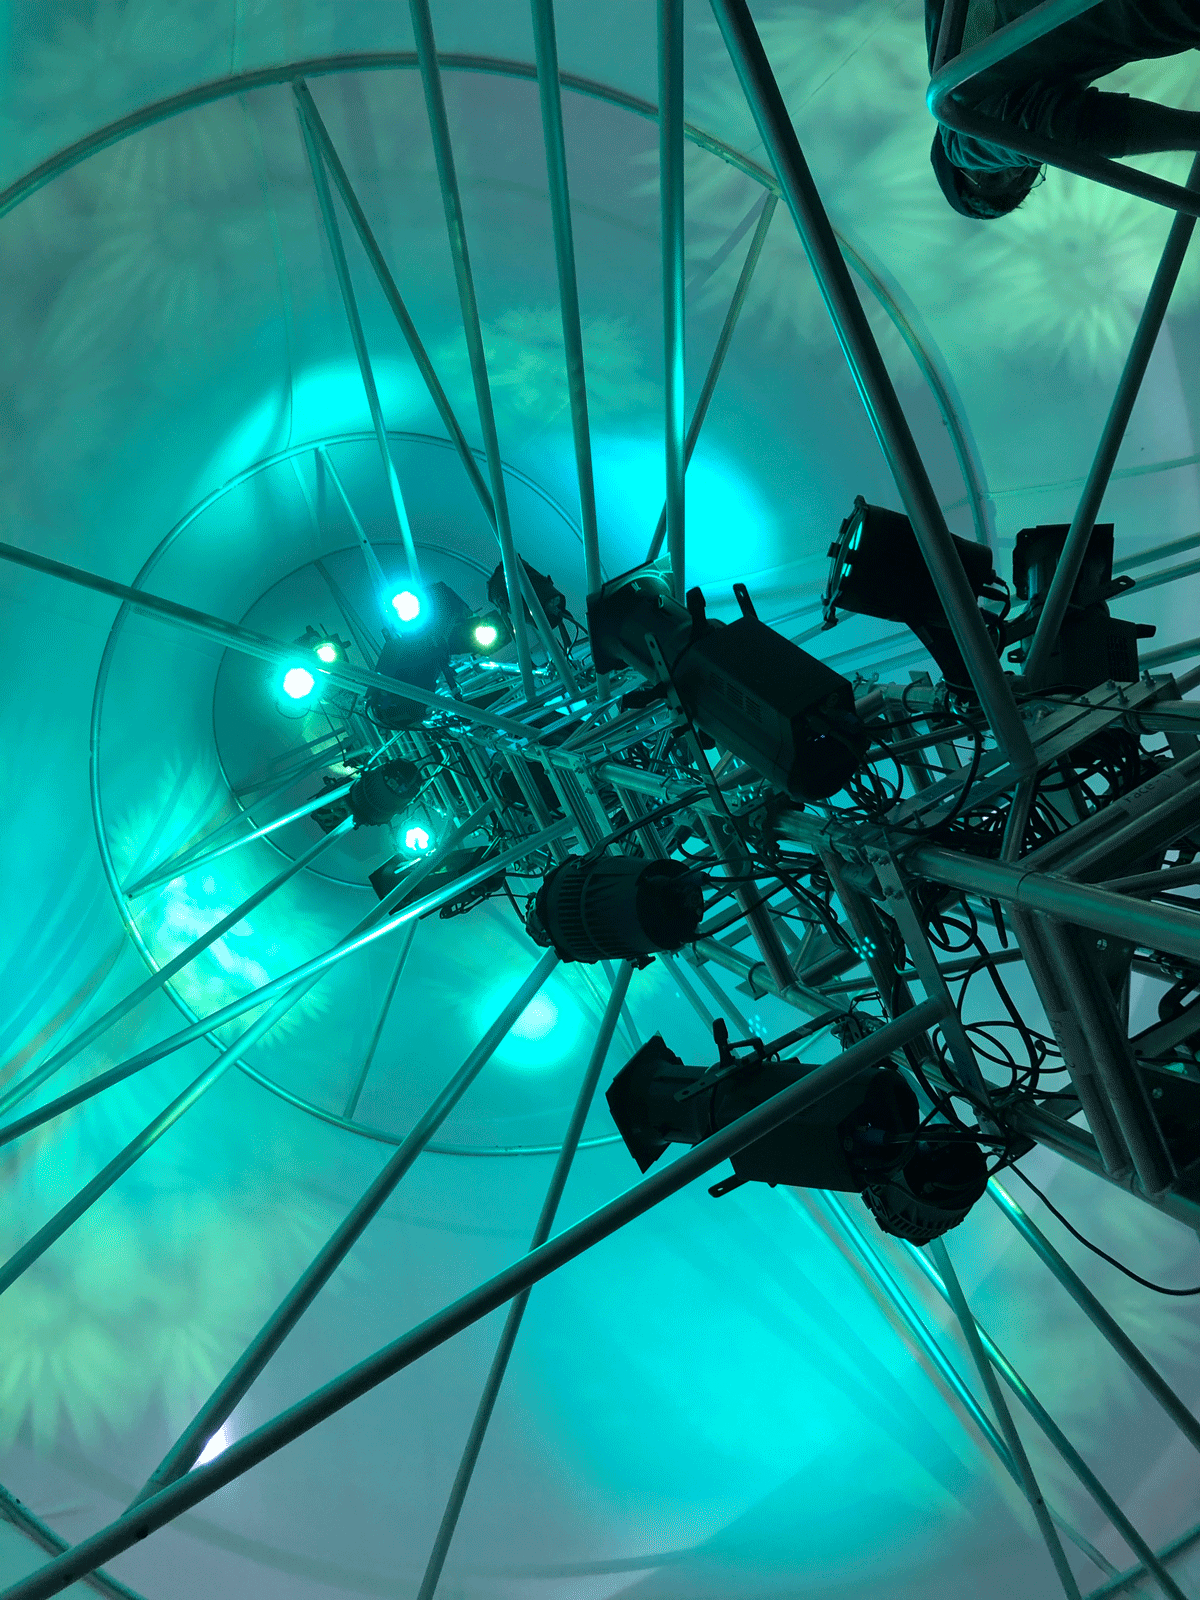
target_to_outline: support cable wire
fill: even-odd
[[[1159,1285],[1141,1276],[1085,1237],[1029,1178],[1014,1164],[1009,1168],[1039,1199],[1077,1241],[1133,1281],[1153,1292],[1166,1296],[1186,1298],[1200,1296],[1200,1286],[1189,1288],[1175,1288]]]

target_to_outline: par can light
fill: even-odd
[[[606,959],[628,959],[636,965],[646,965],[654,951],[679,949],[694,938],[704,910],[700,880],[685,862],[604,856],[594,859],[569,857],[545,878],[526,917],[526,930],[543,949],[552,946],[564,961],[590,963]]]
[[[348,798],[356,826],[382,826],[394,820],[419,791],[422,779],[419,769],[411,762],[403,758],[396,758],[363,774],[351,788]]]

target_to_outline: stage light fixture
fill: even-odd
[[[855,711],[851,683],[759,620],[744,585],[733,586],[742,616],[729,625],[707,617],[702,591],[690,590],[686,607],[675,601],[663,562],[637,568],[608,583],[588,598],[588,620],[595,666],[600,673],[631,667],[666,691],[672,688],[697,727],[785,792],[800,800],[824,799],[843,787],[864,756],[870,737]]]
[[[831,566],[823,603],[825,628],[835,626],[838,610],[904,624],[912,630],[937,663],[948,685],[969,691],[972,683],[909,519],[901,513],[870,505],[859,495],[829,550]],[[983,545],[952,535],[974,596],[1004,602],[989,549]],[[998,652],[1002,643],[998,620],[982,612]]]
[[[356,826],[381,826],[394,820],[419,791],[422,783],[421,773],[414,763],[403,758],[397,758],[364,772],[351,789],[348,798]]]
[[[869,1068],[731,1158],[735,1177],[713,1188],[718,1195],[748,1180],[861,1193],[882,1231],[923,1244],[959,1224],[986,1189],[987,1165],[980,1147],[944,1124],[922,1123],[916,1094],[894,1065]],[[634,1055],[606,1091],[609,1108],[622,1139],[644,1174],[672,1143],[697,1144],[803,1078],[814,1066],[794,1060],[780,1060],[758,1039],[730,1045],[723,1022],[715,1028],[719,1059],[711,1068],[686,1065],[657,1034]]]
[[[283,693],[292,701],[301,701],[310,696],[315,688],[315,679],[307,669],[302,667],[292,667],[285,672],[282,682]]]
[[[1042,682],[1085,691],[1109,681],[1134,682],[1139,678],[1138,641],[1155,635],[1155,627],[1112,618],[1106,601],[1135,586],[1129,576],[1113,577],[1114,524],[1095,524],[1057,639],[1042,674]],[[1065,524],[1026,527],[1018,532],[1013,555],[1013,581],[1016,597],[1027,602],[1025,611],[1006,628],[1006,644],[1028,639],[1035,630],[1070,528]],[[1009,651],[1008,660],[1021,662],[1027,654],[1023,648]]]
[[[512,630],[507,616],[499,608],[462,617],[455,630],[451,645],[451,654],[492,655],[512,641]]]
[[[527,562],[521,562],[545,614],[547,622],[551,628],[560,626],[568,613],[565,597],[548,574],[540,574]],[[511,618],[511,605],[502,564],[495,568],[488,581],[487,594],[489,602]],[[525,617],[532,621],[530,610],[525,605]]]
[[[602,856],[594,859],[569,857],[545,877],[526,916],[526,930],[543,949],[552,946],[564,961],[590,963],[606,959],[628,959],[636,965],[646,965],[654,951],[674,951],[693,940],[703,913],[702,881],[685,862],[627,857]]]
[[[433,836],[429,828],[423,823],[413,822],[404,826],[401,831],[401,844],[404,852],[412,856],[420,856],[426,854],[433,845]]]
[[[340,657],[341,653],[336,644],[328,640],[322,642],[316,646],[316,654],[319,660],[328,665],[336,662]]]
[[[403,623],[411,623],[419,617],[423,608],[420,597],[413,590],[405,588],[392,595],[390,603],[398,618]]]
[[[438,676],[448,674],[450,658],[464,618],[470,613],[466,603],[445,583],[437,582],[427,586],[415,612],[408,620],[421,619],[419,626],[390,630],[376,665],[376,672],[433,692],[437,689]],[[367,711],[379,725],[393,729],[409,727],[422,722],[429,713],[424,704],[373,688],[367,695]],[[410,591],[403,591],[414,601],[418,598]]]

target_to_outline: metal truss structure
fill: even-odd
[[[513,605],[517,669],[497,696],[497,673],[460,667],[453,694],[424,689],[375,672],[360,617],[343,613],[367,664],[322,667],[340,721],[324,746],[303,746],[242,796],[236,819],[120,891],[126,902],[343,796],[351,781],[256,825],[292,783],[354,753],[365,771],[391,756],[447,756],[431,779],[452,831],[359,923],[328,949],[32,1111],[17,1109],[69,1061],[311,862],[352,824],[343,821],[113,1008],[0,1095],[0,1144],[21,1138],[180,1047],[254,1011],[244,1033],[0,1268],[3,1293],[227,1071],[237,1064],[277,1092],[244,1055],[333,966],[379,938],[397,950],[385,1007],[341,1117],[298,1101],[349,1132],[419,919],[450,904],[463,908],[508,870],[544,871],[576,850],[705,861],[713,895],[694,943],[663,960],[706,1026],[723,1016],[749,1036],[728,982],[792,1005],[805,1020],[792,1037],[834,1029],[844,1048],[790,1087],[568,1228],[554,1232],[557,1208],[634,974],[628,962],[611,969],[605,1010],[527,1255],[200,1466],[197,1459],[448,1116],[558,961],[553,950],[542,957],[118,1519],[70,1549],[10,1499],[1,1508],[57,1554],[2,1600],[41,1600],[84,1576],[109,1593],[125,1593],[99,1567],[496,1308],[510,1308],[419,1596],[433,1596],[529,1294],[538,1281],[877,1061],[902,1050],[924,1092],[963,1109],[1006,1161],[1040,1144],[1195,1229],[1200,1227],[1200,1166],[1159,1115],[1156,1085],[1199,1085],[1200,998],[1131,1040],[1124,993],[1104,982],[1099,949],[1122,947],[1134,968],[1190,993],[1200,981],[1200,911],[1179,889],[1199,882],[1200,706],[1184,699],[1200,668],[1062,695],[1040,684],[1196,215],[1196,196],[1137,174],[1115,180],[1103,162],[1086,170],[1179,210],[1021,679],[1003,672],[744,1],[713,0],[713,8],[772,164],[769,173],[682,120],[682,0],[659,0],[660,107],[558,73],[552,0],[533,0],[535,64],[438,56],[427,0],[411,0],[416,54],[302,62],[219,81],[132,114],[48,161],[0,197],[1,212],[92,153],[159,120],[249,88],[280,84],[292,93],[409,570],[419,561],[375,383],[333,197],[338,195],[492,528]],[[515,547],[442,83],[443,70],[494,71],[537,81],[541,101],[589,594],[602,582],[561,101],[562,88],[597,95],[660,123],[667,500],[647,557],[665,547],[676,595],[683,596],[686,555],[684,476],[778,199],[797,228],[973,684],[969,693],[859,679],[857,710],[873,737],[867,765],[895,764],[896,786],[800,808],[729,752],[707,753],[668,680],[659,698],[628,703],[637,675],[596,673],[586,642],[569,645],[552,630]],[[1149,1575],[1164,1595],[1184,1600],[1168,1564],[1200,1531],[1155,1552],[972,1314],[942,1240],[911,1254],[958,1319],[992,1409],[981,1405],[879,1249],[835,1194],[820,1203],[989,1448],[1026,1494],[1067,1596],[1081,1595],[1061,1540],[1072,1540],[1105,1576],[1098,1598]],[[482,469],[453,411],[306,82],[328,72],[416,69],[424,90],[484,445]],[[683,397],[683,153],[685,136],[740,166],[768,192],[691,425]],[[1024,962],[1054,1037],[1019,1027],[1031,1059],[995,1070],[949,986],[1010,962]],[[1200,1423],[994,1176],[990,1197],[1197,1451]],[[280,668],[295,647],[150,593],[4,544],[3,559],[99,593],[139,610]],[[1043,1499],[1005,1396],[1005,1385],[1128,1544],[1135,1564],[1122,1574]],[[952,94],[972,72],[1087,7],[1078,0],[1052,0],[939,71],[930,102],[953,125],[981,132]],[[427,708],[421,725],[384,738],[362,713],[371,690],[399,693]],[[425,886],[448,851],[483,828],[491,840],[481,861],[449,883]],[[1120,775],[1071,766],[1072,755],[1110,735],[1128,756]],[[372,578],[379,561],[322,444],[316,447],[352,517]],[[1070,1087],[1044,1091],[1038,1068],[1056,1050]],[[1142,659],[1152,669],[1197,653],[1196,640]],[[946,921],[965,930],[964,954],[947,950]]]

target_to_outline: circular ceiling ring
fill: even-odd
[[[131,608],[123,603],[113,620],[101,657],[94,690],[89,730],[89,795],[101,866],[130,941],[152,973],[159,968],[134,920],[116,872],[104,822],[100,785],[100,749],[105,691],[120,633]],[[222,498],[260,474],[323,445],[375,442],[375,433],[363,431],[340,434],[292,445],[243,469],[200,500],[166,534],[133,579],[131,587],[142,588],[161,559],[187,529]],[[348,1119],[286,1088],[261,1070],[240,1059],[235,1064],[246,1077],[286,1103],[325,1124],[372,1141],[398,1147],[407,1136]],[[425,1147],[429,1153],[460,1157],[558,1156],[561,1145],[466,1146],[433,1141]],[[537,494],[581,541],[580,529],[563,506],[538,483],[518,469],[504,466],[504,472]],[[390,439],[428,444],[455,451],[450,441],[419,433],[387,430]],[[169,981],[163,989],[189,1023],[201,1020]],[[580,1140],[581,1150],[620,1143],[619,1133]],[[218,1051],[225,1047],[212,1035],[205,1035]]]
[[[320,56],[247,71],[212,80],[148,104],[93,131],[42,161],[0,192],[0,218],[58,176],[131,135],[186,112],[252,90],[292,83],[300,79],[359,72],[418,70],[415,51],[361,52]],[[833,230],[846,259],[892,321],[918,367],[947,428],[965,488],[976,540],[996,550],[992,504],[979,454],[961,416],[950,374],[933,340],[902,290],[838,229]],[[685,120],[684,137],[782,199],[782,192],[774,174],[723,140]],[[560,73],[561,88],[657,123],[658,106],[635,95],[576,74]],[[537,72],[534,63],[451,51],[437,56],[441,70],[491,75],[536,82]]]

